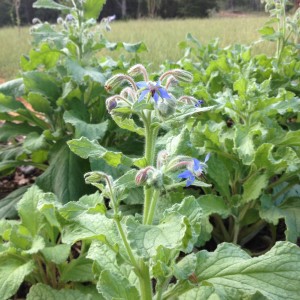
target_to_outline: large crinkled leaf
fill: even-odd
[[[62,5],[52,0],[37,0],[37,1],[33,3],[33,7],[36,8],[43,8],[50,9],[61,10],[65,10],[69,11],[70,9],[69,7]]]
[[[209,195],[204,195],[199,197],[197,200],[202,210],[203,215],[208,216],[215,213],[220,215],[223,218],[227,218],[230,214],[231,213],[230,209],[222,197],[211,194],[207,194]]]
[[[29,92],[27,99],[28,103],[30,103],[32,107],[35,111],[43,113],[49,116],[50,115],[54,113],[54,112],[47,98],[43,95],[39,93],[37,93],[31,92],[30,94]]]
[[[192,238],[192,231],[187,217],[183,216],[178,213],[173,212],[161,220],[160,224],[156,225],[143,225],[136,221],[132,218],[129,218],[126,223],[128,234],[128,239],[132,248],[136,251],[138,255],[143,257],[148,258],[155,255],[158,247],[162,246],[166,248],[181,250],[185,250],[188,246],[189,243]]]
[[[39,134],[36,132],[30,132],[26,137],[23,144],[24,149],[28,151],[28,152],[32,152],[40,150],[44,150],[48,148],[49,146],[49,145],[46,140],[44,135],[40,134]]]
[[[16,293],[23,281],[25,277],[31,273],[34,269],[34,264],[32,260],[26,262],[22,259],[15,257],[7,255],[2,255],[0,258],[0,299],[6,300],[11,297]]]
[[[300,250],[297,245],[286,242],[278,242],[270,251],[260,257],[252,258],[244,251],[237,246],[225,243],[219,245],[215,252],[210,253],[204,250],[197,253],[197,266],[195,270],[195,275],[200,286],[195,289],[205,288],[204,285],[211,285],[215,289],[215,293],[221,295],[229,291],[229,294],[233,290],[248,294],[254,294],[258,292],[268,299],[277,300],[285,299],[298,300],[300,293],[299,277],[300,275]]]
[[[284,218],[285,222],[287,228],[285,232],[286,238],[288,241],[296,243],[298,238],[300,237],[300,197],[298,196],[287,197],[284,201],[279,204],[272,200],[272,197],[269,195],[263,195],[261,198],[261,208],[259,213],[261,218],[266,220],[271,223],[278,225],[279,219]]]
[[[108,128],[108,122],[107,120],[101,123],[97,124],[92,124],[88,123],[81,119],[80,118],[76,112],[77,111],[66,111],[63,117],[66,123],[72,124],[75,128],[75,138],[85,137],[91,140],[95,140],[94,139],[98,140],[102,139],[106,132]]]
[[[73,154],[65,143],[61,142],[56,144],[53,148],[51,153],[50,164],[46,171],[42,175],[37,178],[36,183],[38,186],[46,192],[53,192],[58,198],[63,203],[78,199],[81,196],[90,192],[91,191],[90,186],[86,185],[84,179],[83,175],[89,168],[88,162]]]
[[[39,283],[33,286],[32,286],[26,298],[28,300],[36,300],[40,299],[40,300],[44,299],[51,300],[90,300],[94,299],[92,295],[90,294],[86,294],[80,291],[72,289],[63,289],[59,290],[51,288],[49,285],[41,284],[43,283]]]
[[[96,20],[97,20],[102,9],[104,4],[106,3],[106,0],[85,0],[83,3],[84,17],[85,19],[89,19],[92,18]]]
[[[81,139],[74,139],[68,142],[68,144],[72,152],[81,157],[85,159],[90,157],[93,158],[102,158],[110,165],[116,167],[120,164],[128,165],[128,166],[132,165],[132,160],[128,157],[124,155],[120,152],[116,152],[110,151],[103,147],[95,140],[91,141],[84,137],[79,138]]]
[[[296,130],[298,131],[290,131],[286,132],[286,133],[278,142],[279,145],[292,146],[300,146],[300,130]]]
[[[131,300],[136,299],[140,299],[139,293],[135,286],[131,285],[128,279],[119,273],[112,272],[109,270],[105,270],[101,272],[101,274],[97,286],[98,291],[103,295],[106,300],[116,299]]]
[[[88,251],[87,258],[88,258],[96,262],[100,268],[102,270],[106,269],[116,273],[120,271],[119,267],[117,264],[117,251],[115,251],[110,247],[96,240],[93,240],[90,247]]]

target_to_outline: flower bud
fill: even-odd
[[[118,104],[115,96],[111,97],[110,97],[106,99],[106,107],[109,113],[111,113],[112,110],[117,107],[117,103]]]
[[[108,91],[108,92],[127,81],[131,86],[134,90],[137,90],[137,87],[134,81],[130,76],[123,74],[116,74],[107,80],[104,87],[105,87],[106,91]]]
[[[74,18],[72,14],[67,14],[66,18],[64,19],[68,22],[70,22],[74,20]]]
[[[167,100],[162,99],[164,100],[158,102],[157,109],[160,116],[164,118],[167,117],[172,116],[170,115],[174,114],[176,105],[175,102],[175,101],[169,99]]]
[[[152,186],[157,189],[160,189],[163,185],[163,174],[160,170],[154,169],[153,171],[149,172],[148,173],[148,177],[147,182],[146,180],[147,185]]]
[[[32,20],[32,24],[34,24],[34,25],[39,23],[40,25],[42,23],[40,19],[36,18],[33,18]]]
[[[139,170],[136,175],[135,180],[137,186],[140,186],[145,185],[149,177],[149,173],[152,173],[154,169],[153,167],[146,167],[146,168]]]
[[[143,75],[143,77],[145,81],[149,81],[147,72],[145,67],[141,64],[137,64],[133,66],[128,70],[128,73],[129,75],[135,77],[133,76]]]
[[[57,19],[57,24],[59,24],[60,25],[64,23],[64,22],[63,18],[59,17]]]

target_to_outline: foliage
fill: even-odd
[[[123,130],[139,135],[144,141],[144,153],[128,153],[117,147],[113,149],[82,133],[67,141],[68,148],[83,160],[102,161],[100,166],[84,175],[85,182],[97,188],[99,192],[81,197],[79,201],[63,204],[53,193],[44,193],[35,186],[29,189],[18,205],[19,221],[1,220],[0,269],[0,295],[4,300],[14,295],[23,281],[31,286],[27,299],[45,298],[130,299],[268,299],[299,299],[300,249],[295,243],[300,234],[298,221],[299,205],[299,96],[298,85],[289,81],[297,81],[298,48],[286,42],[279,56],[251,55],[251,47],[237,45],[223,49],[215,42],[205,46],[189,35],[188,40],[180,45],[187,51],[178,65],[164,66],[165,70],[158,74],[150,75],[142,64],[135,64],[125,73],[113,74],[105,83],[105,89],[111,94],[105,101],[106,109],[116,124]],[[285,241],[275,242],[275,226],[282,217],[287,227]],[[271,233],[265,243],[251,249],[249,242],[267,227]],[[208,241],[217,243],[212,253],[202,249]],[[71,124],[76,127],[79,121],[68,115]]]
[[[104,102],[106,95],[104,88],[105,79],[116,70],[121,70],[130,63],[120,61],[114,61],[108,57],[97,57],[100,50],[107,49],[113,50],[122,48],[131,53],[135,54],[146,49],[143,43],[132,44],[120,43],[111,43],[106,40],[103,34],[99,34],[98,30],[109,29],[110,18],[105,18],[98,27],[95,21],[105,1],[97,1],[92,5],[88,1],[84,6],[70,7],[59,5],[50,0],[36,2],[35,7],[45,7],[49,9],[55,9],[68,13],[65,18],[59,18],[56,27],[35,19],[36,25],[31,29],[34,40],[34,46],[26,57],[22,57],[21,62],[23,70],[22,77],[5,83],[0,86],[1,119],[7,121],[0,129],[0,140],[13,144],[0,152],[1,158],[0,171],[2,175],[11,172],[19,165],[32,165],[45,171],[37,180],[37,184],[46,191],[53,191],[64,203],[76,199],[91,190],[84,187],[83,174],[90,169],[90,164],[71,153],[66,145],[66,141],[72,138],[82,136],[101,141],[107,146],[118,145],[118,141],[122,142],[123,134],[109,121]],[[26,135],[26,139],[17,139],[21,135]],[[78,176],[71,176],[77,172]]]

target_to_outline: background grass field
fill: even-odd
[[[190,33],[204,44],[215,38],[219,38],[222,46],[226,46],[237,43],[247,44],[251,44],[259,39],[258,29],[261,28],[267,19],[267,17],[257,16],[240,16],[242,17],[230,18],[192,19],[180,20],[140,20],[118,21],[111,24],[112,30],[104,34],[111,41],[119,41],[130,42],[144,41],[150,51],[141,55],[142,60],[146,65],[151,64],[151,69],[158,70],[160,64],[166,60],[176,61],[183,56],[183,52],[178,48],[178,42],[185,40],[186,33]],[[7,80],[19,75],[19,60],[21,55],[27,54],[30,48],[30,36],[28,27],[23,27],[19,32],[17,28],[4,28],[0,29],[0,77]],[[274,50],[274,45],[270,43],[260,43],[255,46],[255,53],[262,53],[271,54]],[[115,58],[119,55],[124,54],[124,51],[103,53]]]

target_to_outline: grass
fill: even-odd
[[[195,19],[177,20],[139,20],[119,21],[112,23],[112,31],[106,33],[106,37],[111,41],[122,41],[130,43],[140,41],[144,41],[150,51],[141,55],[142,61],[146,64],[151,62],[153,69],[158,70],[160,64],[166,60],[175,61],[179,59],[183,54],[181,50],[177,46],[179,42],[184,40],[187,33],[191,33],[195,37],[202,43],[206,43],[215,38],[219,38],[222,46],[226,46],[237,43],[250,44],[259,39],[258,28],[259,30],[268,18],[259,16],[245,16],[247,17],[229,18]],[[4,28],[0,30],[0,42],[2,46],[0,49],[0,77],[10,79],[17,76],[19,68],[19,59],[22,54],[29,53],[30,45],[29,27],[23,27],[19,33],[17,28]],[[274,45],[270,43],[258,44],[255,48],[255,53],[262,52],[269,54],[273,53]],[[123,54],[125,52],[107,53],[113,57]]]

